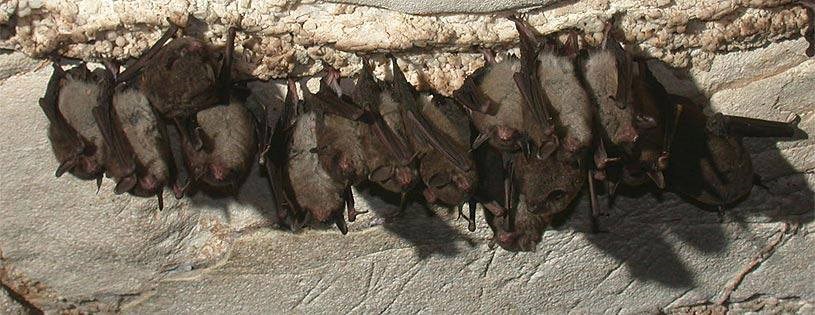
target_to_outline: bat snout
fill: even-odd
[[[453,176],[453,180],[456,186],[461,190],[467,193],[471,193],[472,191],[472,185],[468,179],[464,176],[460,175]]]
[[[518,132],[516,129],[504,126],[497,126],[495,132],[495,138],[500,141],[505,142],[511,142],[515,140],[518,136]]]
[[[634,143],[638,139],[639,135],[635,127],[631,125],[628,125],[623,128],[617,131],[617,132],[614,136],[614,143]]]
[[[405,167],[401,167],[396,170],[395,178],[397,182],[402,189],[406,189],[410,188],[413,184],[415,175],[414,177],[413,171]]]

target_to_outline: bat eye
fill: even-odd
[[[370,173],[369,179],[375,182],[383,182],[387,180],[387,179],[391,177],[394,171],[393,167],[387,166],[381,166]]]
[[[558,189],[551,192],[547,195],[546,200],[550,202],[555,202],[560,200],[566,196],[566,195],[565,191],[561,190]]]
[[[451,182],[451,179],[450,175],[446,172],[438,172],[440,173],[433,174],[429,179],[427,183],[429,186],[433,187],[437,187],[437,188],[445,185]]]

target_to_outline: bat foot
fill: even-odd
[[[345,235],[348,233],[348,229],[347,224],[344,218],[341,214],[335,216],[335,223],[338,228],[343,235]]]

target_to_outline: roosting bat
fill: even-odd
[[[399,104],[395,97],[391,86],[374,78],[367,59],[363,59],[363,66],[356,83],[352,96],[352,101],[371,114],[371,123],[361,125],[362,145],[369,172],[368,179],[389,191],[403,194],[401,208],[405,208],[405,195],[418,183],[418,172],[415,165],[415,153],[408,140]]]
[[[506,250],[515,251],[534,251],[537,245],[541,240],[541,235],[550,222],[550,216],[538,214],[528,211],[527,204],[524,196],[515,191],[505,191],[505,179],[513,175],[505,173],[503,154],[492,147],[484,146],[474,152],[477,165],[479,180],[479,185],[477,195],[485,208],[484,215],[487,222],[493,232],[493,241]],[[497,216],[495,207],[499,207],[503,211]],[[530,158],[530,161],[540,162],[545,160]]]
[[[92,111],[98,102],[99,86],[94,75],[82,64],[71,69],[66,73],[55,61],[53,65],[54,71],[48,83],[45,96],[39,99],[39,104],[49,121],[48,135],[54,155],[60,164],[55,173],[58,178],[67,171],[81,179],[87,180],[96,179],[98,188],[101,184],[107,153],[107,148],[100,130],[97,126]]]
[[[195,185],[200,184],[204,190],[216,194],[236,194],[238,190],[250,171],[257,147],[253,117],[245,105],[245,97],[229,91],[217,93],[231,95],[228,106],[216,106],[199,111],[195,115],[200,128],[199,132],[203,146],[199,151],[189,141],[182,141],[181,147],[190,180],[186,185]],[[220,75],[228,77],[218,79],[226,84],[223,88],[230,90],[231,86],[229,74],[232,63],[231,58],[235,34],[235,28],[231,26],[227,38],[227,56],[222,65]],[[182,197],[178,194],[184,192],[177,192],[177,198]]]
[[[470,132],[466,113],[451,100],[439,95],[419,94],[407,80],[394,57],[390,56],[393,72],[393,88],[397,99],[401,106],[401,112],[410,142],[416,150],[419,159],[420,175],[425,185],[423,194],[428,202],[451,206],[459,205],[466,201],[476,183],[476,177],[473,160],[469,153]]]
[[[258,130],[261,140],[259,150],[259,163],[264,166],[271,188],[275,203],[278,222],[289,227],[293,231],[299,230],[305,220],[305,214],[296,204],[286,172],[289,155],[288,147],[291,142],[292,134],[297,117],[297,109],[300,103],[295,82],[289,78],[285,98],[282,102],[266,101],[264,115],[259,116]]]
[[[736,204],[748,196],[757,178],[753,170],[750,154],[742,143],[742,137],[791,137],[795,134],[800,117],[796,117],[788,123],[725,115],[718,113],[709,118],[702,112],[702,108],[686,98],[672,96],[672,100],[684,108],[681,114],[671,156],[667,170],[669,189],[705,208],[711,208],[721,211]]]
[[[106,167],[109,175],[118,181],[114,191],[118,194],[126,192],[140,197],[154,196],[158,197],[159,209],[163,209],[163,188],[175,180],[175,166],[165,126],[142,92],[125,84],[115,85],[118,66],[107,63],[99,99],[99,105],[94,111],[94,115],[110,151]]]
[[[179,128],[183,141],[187,141],[195,150],[200,150],[203,146],[195,117],[197,112],[218,105],[226,105],[229,101],[228,86],[230,82],[229,73],[231,69],[219,68],[227,73],[217,74],[218,64],[217,53],[200,40],[186,36],[170,40],[177,31],[177,27],[171,23],[170,29],[116,81],[123,82],[128,81],[140,73],[138,80],[140,90],[146,95],[152,105],[164,118],[174,121]],[[224,60],[231,60],[231,51],[222,56]]]
[[[533,106],[546,109],[551,108],[549,112],[550,118],[545,117],[537,120],[544,121],[557,121],[555,128],[562,143],[562,149],[576,155],[581,153],[590,146],[592,138],[592,127],[593,113],[589,97],[581,84],[576,70],[574,58],[578,51],[577,35],[573,32],[569,32],[568,42],[561,46],[553,34],[543,40],[545,45],[541,45],[532,27],[519,18],[513,18],[521,38],[521,65],[529,64],[528,68],[533,70],[526,70],[522,65],[521,74],[529,79],[529,87],[521,89],[529,91],[523,94],[531,95],[526,100],[532,100]]]
[[[319,125],[323,119],[324,113],[314,108],[308,102],[302,102],[303,109],[299,114],[291,132],[291,136],[287,151],[288,157],[286,172],[290,189],[296,203],[295,207],[309,213],[314,220],[321,222],[333,221],[344,235],[348,230],[343,214],[348,198],[352,198],[348,193],[348,186],[344,182],[333,179],[329,171],[321,166],[317,137]]]
[[[471,136],[470,128],[466,112],[451,99],[438,95],[423,94],[418,98],[421,109],[419,113],[435,131],[433,137],[443,137],[450,150],[465,162],[465,171],[460,170],[442,151],[436,149],[416,131],[412,133],[410,138],[419,155],[419,172],[425,187],[423,194],[428,202],[448,206],[458,206],[469,200],[470,195],[477,186],[477,176],[475,166],[469,149]]]
[[[364,154],[360,132],[364,131],[361,124],[370,123],[370,114],[360,108],[344,95],[339,87],[339,72],[327,65],[327,74],[321,80],[319,90],[315,95],[305,90],[304,95],[304,101],[311,106],[317,113],[315,132],[317,145],[314,150],[323,169],[328,172],[332,179],[344,185],[344,192],[343,197],[346,203],[349,221],[355,221],[357,213],[354,204],[354,200],[351,187],[359,184],[366,180],[369,173]]]

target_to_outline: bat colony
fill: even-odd
[[[40,105],[49,120],[48,136],[58,163],[56,177],[68,172],[81,179],[97,181],[97,191],[104,175],[115,180],[115,193],[157,197],[161,209],[163,189],[169,186],[179,199],[198,190],[222,196],[236,194],[256,160],[260,162],[270,182],[280,222],[295,230],[311,222],[333,223],[346,234],[346,222],[357,218],[351,186],[374,185],[401,197],[402,209],[413,194],[425,203],[456,208],[474,231],[476,202],[483,205],[485,219],[494,232],[493,240],[507,250],[533,251],[554,216],[572,207],[577,195],[586,188],[594,217],[603,213],[596,197],[603,192],[613,197],[621,185],[674,192],[702,208],[721,211],[741,201],[750,193],[755,177],[742,137],[792,137],[799,121],[777,122],[717,114],[707,117],[699,104],[667,92],[651,73],[644,60],[637,59],[612,37],[609,22],[604,43],[598,48],[581,48],[575,30],[541,36],[521,18],[512,17],[520,36],[520,55],[499,59],[485,51],[486,65],[468,77],[452,98],[416,90],[406,79],[394,56],[389,56],[393,79],[385,82],[373,77],[370,59],[363,58],[362,70],[355,78],[340,78],[338,71],[326,65],[316,93],[305,88],[290,78],[284,102],[263,105],[262,111],[249,111],[246,89],[231,81],[234,28],[230,28],[224,53],[190,36],[174,37],[179,28],[172,25],[159,41],[120,74],[118,65],[107,60],[104,69],[90,71],[82,64],[66,71],[56,63]],[[173,124],[178,131],[186,181],[182,182],[171,149],[165,123]]]

